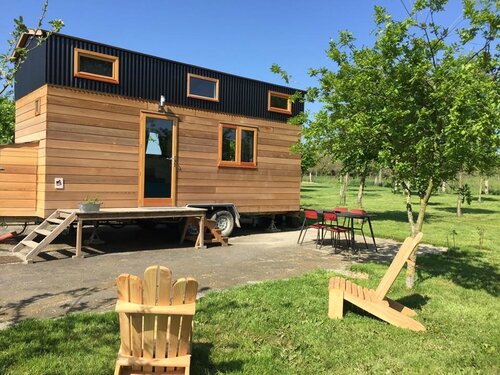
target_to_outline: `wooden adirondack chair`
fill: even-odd
[[[163,374],[189,374],[190,368],[190,348],[192,329],[192,322],[195,311],[195,304],[198,286],[197,281],[191,278],[181,278],[172,285],[171,272],[167,267],[151,266],[146,269],[143,280],[136,276],[128,274],[122,274],[117,279],[118,299],[115,310],[119,313],[121,344],[115,366],[115,375],[124,374],[152,374],[154,369],[154,375]]]
[[[373,290],[359,286],[351,282],[340,277],[332,277],[329,282],[329,310],[328,314],[331,319],[342,319],[343,315],[343,308],[344,300],[349,302],[385,321],[396,326],[416,331],[424,331],[425,327],[420,323],[411,318],[417,315],[416,312],[389,298],[386,295],[396,279],[404,265],[408,261],[409,257],[423,237],[423,233],[419,233],[415,238],[410,237],[406,238],[385,274],[376,290]]]

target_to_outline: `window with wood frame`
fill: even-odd
[[[99,53],[78,48],[74,48],[74,76],[76,77],[89,79],[108,83],[119,84],[119,58],[115,56]]]
[[[41,98],[37,98],[35,101],[35,116],[37,116],[41,114]]]
[[[256,161],[257,153],[257,128],[221,123],[219,126],[219,166],[230,167],[238,167],[255,168],[257,165]]]
[[[281,113],[288,114],[292,114],[292,104],[290,99],[290,95],[282,93],[272,91],[268,91],[268,111]]]
[[[219,80],[214,78],[206,77],[189,73],[188,72],[187,79],[187,96],[189,97],[213,101],[219,101]]]

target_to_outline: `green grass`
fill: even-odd
[[[320,271],[282,281],[275,281],[206,294],[198,303],[193,342],[192,374],[326,374],[345,373],[360,374],[373,373],[398,374],[402,373],[441,374],[498,374],[500,370],[500,331],[499,272],[498,251],[500,243],[498,232],[500,197],[491,195],[481,204],[474,202],[471,207],[466,207],[462,219],[453,215],[454,196],[444,194],[435,197],[429,209],[429,217],[424,227],[425,242],[442,245],[452,241],[450,233],[455,230],[455,246],[445,254],[419,256],[418,281],[413,291],[406,291],[402,274],[390,292],[391,297],[416,310],[420,321],[427,327],[426,333],[416,333],[391,326],[358,310],[350,309],[343,320],[333,321],[327,318],[327,284],[332,272]],[[26,321],[0,332],[0,374],[111,374],[119,344],[117,316],[113,313],[99,314],[75,314],[60,319]],[[365,209],[378,215],[374,223],[377,236],[401,239],[408,234],[404,211],[404,197],[390,193],[389,189],[369,187],[365,200]],[[303,184],[303,206],[323,208],[336,206],[338,190],[328,179],[315,184]],[[369,275],[367,280],[355,280],[361,285],[375,288],[388,265],[374,264],[360,264],[353,268]],[[484,245],[479,249],[477,226],[485,227]],[[348,203],[355,202],[355,187],[350,192]]]
[[[460,217],[456,217],[456,195],[447,193],[437,193],[431,197],[426,213],[426,218],[423,226],[424,242],[440,246],[467,248],[480,248],[480,232],[483,238],[481,248],[487,251],[492,251],[500,247],[499,231],[500,215],[500,195],[494,195],[482,196],[482,203],[474,199],[470,206],[465,203],[462,210],[464,215]],[[401,194],[393,194],[389,188],[371,185],[367,187],[363,201],[363,208],[376,216],[373,221],[375,235],[382,238],[388,238],[402,240],[409,235],[410,230],[405,209],[406,197]],[[312,183],[302,182],[302,197],[301,206],[310,208],[333,208],[339,205],[339,186],[337,181],[331,178],[323,177]],[[356,208],[357,185],[351,184],[348,189],[347,202],[349,208]],[[412,202],[415,215],[418,213],[419,205],[418,197],[414,197]],[[492,252],[491,256],[496,256],[497,252]]]

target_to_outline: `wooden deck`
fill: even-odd
[[[82,243],[82,237],[83,223],[86,221],[131,220],[129,219],[154,219],[177,218],[193,218],[199,220],[199,237],[195,244],[197,248],[205,248],[203,232],[204,232],[206,209],[189,207],[142,207],[140,208],[116,208],[102,209],[97,212],[84,212],[77,210],[69,210],[61,209],[58,211],[69,213],[75,213],[77,225],[76,244],[76,253],[75,257],[82,257],[81,247]]]

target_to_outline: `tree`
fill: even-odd
[[[313,167],[315,167],[318,162],[318,154],[316,146],[312,143],[305,140],[304,141],[300,141],[292,147],[292,151],[301,155],[301,172],[303,176],[306,173],[311,173]]]
[[[14,133],[15,111],[15,106],[14,101],[7,97],[0,97],[0,144],[12,143],[14,139]]]
[[[58,32],[64,26],[64,22],[59,19],[55,19],[48,22],[50,26],[50,31],[46,33],[42,28],[48,7],[48,0],[45,0],[37,25],[34,29],[30,29],[25,25],[22,15],[14,20],[14,29],[8,42],[9,48],[4,54],[0,54],[0,95],[3,95],[14,83],[16,74],[20,67],[26,59],[30,50],[34,49],[44,42],[51,32]],[[17,46],[19,39],[24,35],[28,35],[28,39],[24,47]]]
[[[334,71],[324,68],[311,70],[311,74],[318,77],[319,86],[308,89],[307,99],[320,101],[324,106],[313,118],[306,122],[304,134],[332,152],[343,161],[346,169],[364,168],[370,160],[389,169],[396,180],[402,184],[407,194],[406,210],[412,236],[422,231],[427,206],[432,195],[442,182],[455,179],[459,171],[484,170],[498,163],[500,113],[498,105],[500,98],[496,68],[499,64],[498,45],[496,54],[491,52],[492,43],[498,39],[499,16],[492,1],[463,0],[463,28],[442,26],[435,22],[438,14],[444,11],[447,0],[416,0],[404,19],[397,22],[383,7],[375,6],[376,42],[372,47],[357,48],[352,33],[341,32],[338,41],[331,41],[327,54],[335,65]],[[416,251],[409,259],[407,271],[407,286],[412,287],[415,280]],[[412,194],[418,195],[420,204],[416,219],[413,211]]]
[[[48,7],[48,0],[45,0],[42,8],[41,15],[35,29],[30,29],[25,25],[22,15],[14,20],[14,29],[8,42],[9,47],[7,51],[0,55],[0,144],[9,143],[13,142],[14,138],[15,106],[8,89],[13,86],[17,72],[26,59],[30,51],[44,42],[51,32],[58,32],[64,25],[63,21],[59,19],[51,20],[48,23],[52,29],[48,32],[41,30]],[[26,35],[28,39],[21,48],[17,43],[23,35]]]

